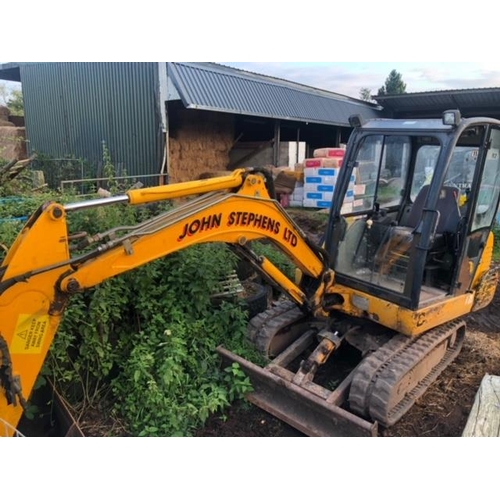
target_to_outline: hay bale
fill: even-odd
[[[8,121],[4,120],[0,118],[0,127],[13,127],[16,126],[12,123]]]
[[[8,107],[0,105],[0,121],[3,120],[8,121],[8,119],[10,115],[10,111]]]
[[[219,177],[222,177],[230,175],[229,171],[224,170],[222,171],[218,171],[204,172],[199,175],[198,179],[201,180]]]
[[[189,110],[179,112],[179,119],[180,123],[175,138],[169,138],[169,176],[170,182],[178,182],[199,179],[201,174],[205,175],[225,171],[229,163],[229,152],[232,146],[234,132],[233,119],[230,115],[222,117],[218,113],[200,112]],[[200,118],[203,113],[203,119]]]
[[[5,126],[0,128],[0,157],[9,161],[14,159],[18,160],[27,159],[26,141],[25,128],[21,127],[13,127]]]

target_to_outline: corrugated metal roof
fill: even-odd
[[[127,175],[140,175],[158,173],[161,165],[163,147],[157,90],[158,84],[158,67],[156,63],[39,63],[20,66],[25,106],[25,120],[30,152],[37,151],[53,157],[72,155],[77,158],[83,158],[95,164],[102,162],[103,154],[102,141],[106,143],[115,166],[125,168]]]
[[[208,110],[273,118],[343,126],[349,126],[348,119],[351,114],[360,114],[366,118],[380,117],[380,113],[377,107],[361,101],[337,94],[283,80],[210,63],[167,63],[168,74],[174,83],[183,103],[187,108]]]
[[[0,64],[0,80],[5,80],[9,81],[20,82],[20,78],[19,63],[9,62],[11,63],[6,63]]]
[[[376,101],[386,110],[395,112],[424,111],[432,111],[441,112],[447,109],[459,109],[464,112],[471,111],[477,111],[498,110],[500,107],[500,88],[496,87],[478,88],[423,92],[381,96],[375,96]]]

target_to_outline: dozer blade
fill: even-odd
[[[377,424],[365,420],[342,409],[338,402],[343,400],[342,394],[346,392],[344,388],[340,388],[332,392],[320,387],[310,381],[305,386],[300,386],[292,382],[293,373],[273,362],[262,368],[227,350],[221,346],[217,350],[222,358],[229,363],[238,363],[251,380],[254,390],[247,395],[247,399],[252,403],[307,435],[313,437],[373,437],[377,435]]]

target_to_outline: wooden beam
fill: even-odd
[[[500,437],[500,377],[487,374],[482,379],[478,392],[476,394],[473,406],[468,418],[468,420],[462,435],[464,437]]]
[[[19,160],[15,159],[7,163],[7,164],[0,168],[0,184],[13,179],[21,173],[37,156],[36,153],[28,158],[23,160]]]
[[[232,150],[234,147],[240,140],[243,136],[245,134],[241,133],[239,135],[234,141],[231,146],[230,150]]]

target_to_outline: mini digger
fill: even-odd
[[[353,129],[337,179],[325,235],[319,244],[311,240],[275,198],[272,177],[265,169],[239,169],[218,178],[129,190],[127,194],[66,204],[47,202],[32,215],[5,256],[0,268],[0,425],[5,425],[7,435],[13,435],[71,296],[95,286],[105,280],[192,245],[210,242],[224,242],[282,295],[271,307],[249,320],[248,336],[267,361],[261,367],[219,346],[218,352],[226,362],[238,362],[250,378],[254,389],[248,396],[248,400],[310,436],[376,436],[379,428],[396,424],[461,350],[466,330],[464,316],[491,303],[499,276],[493,261],[493,227],[500,197],[500,121],[489,118],[462,118],[457,110],[445,111],[441,119],[379,119],[367,121],[356,115],[349,120]],[[133,227],[119,227],[96,235],[68,234],[68,217],[72,212],[117,203],[137,205],[190,196],[190,200]],[[292,260],[297,268],[297,280],[290,280],[276,265],[253,250],[252,241],[268,240]],[[358,358],[341,376],[331,374],[353,350]],[[347,197],[353,176],[356,183],[356,198]]]

